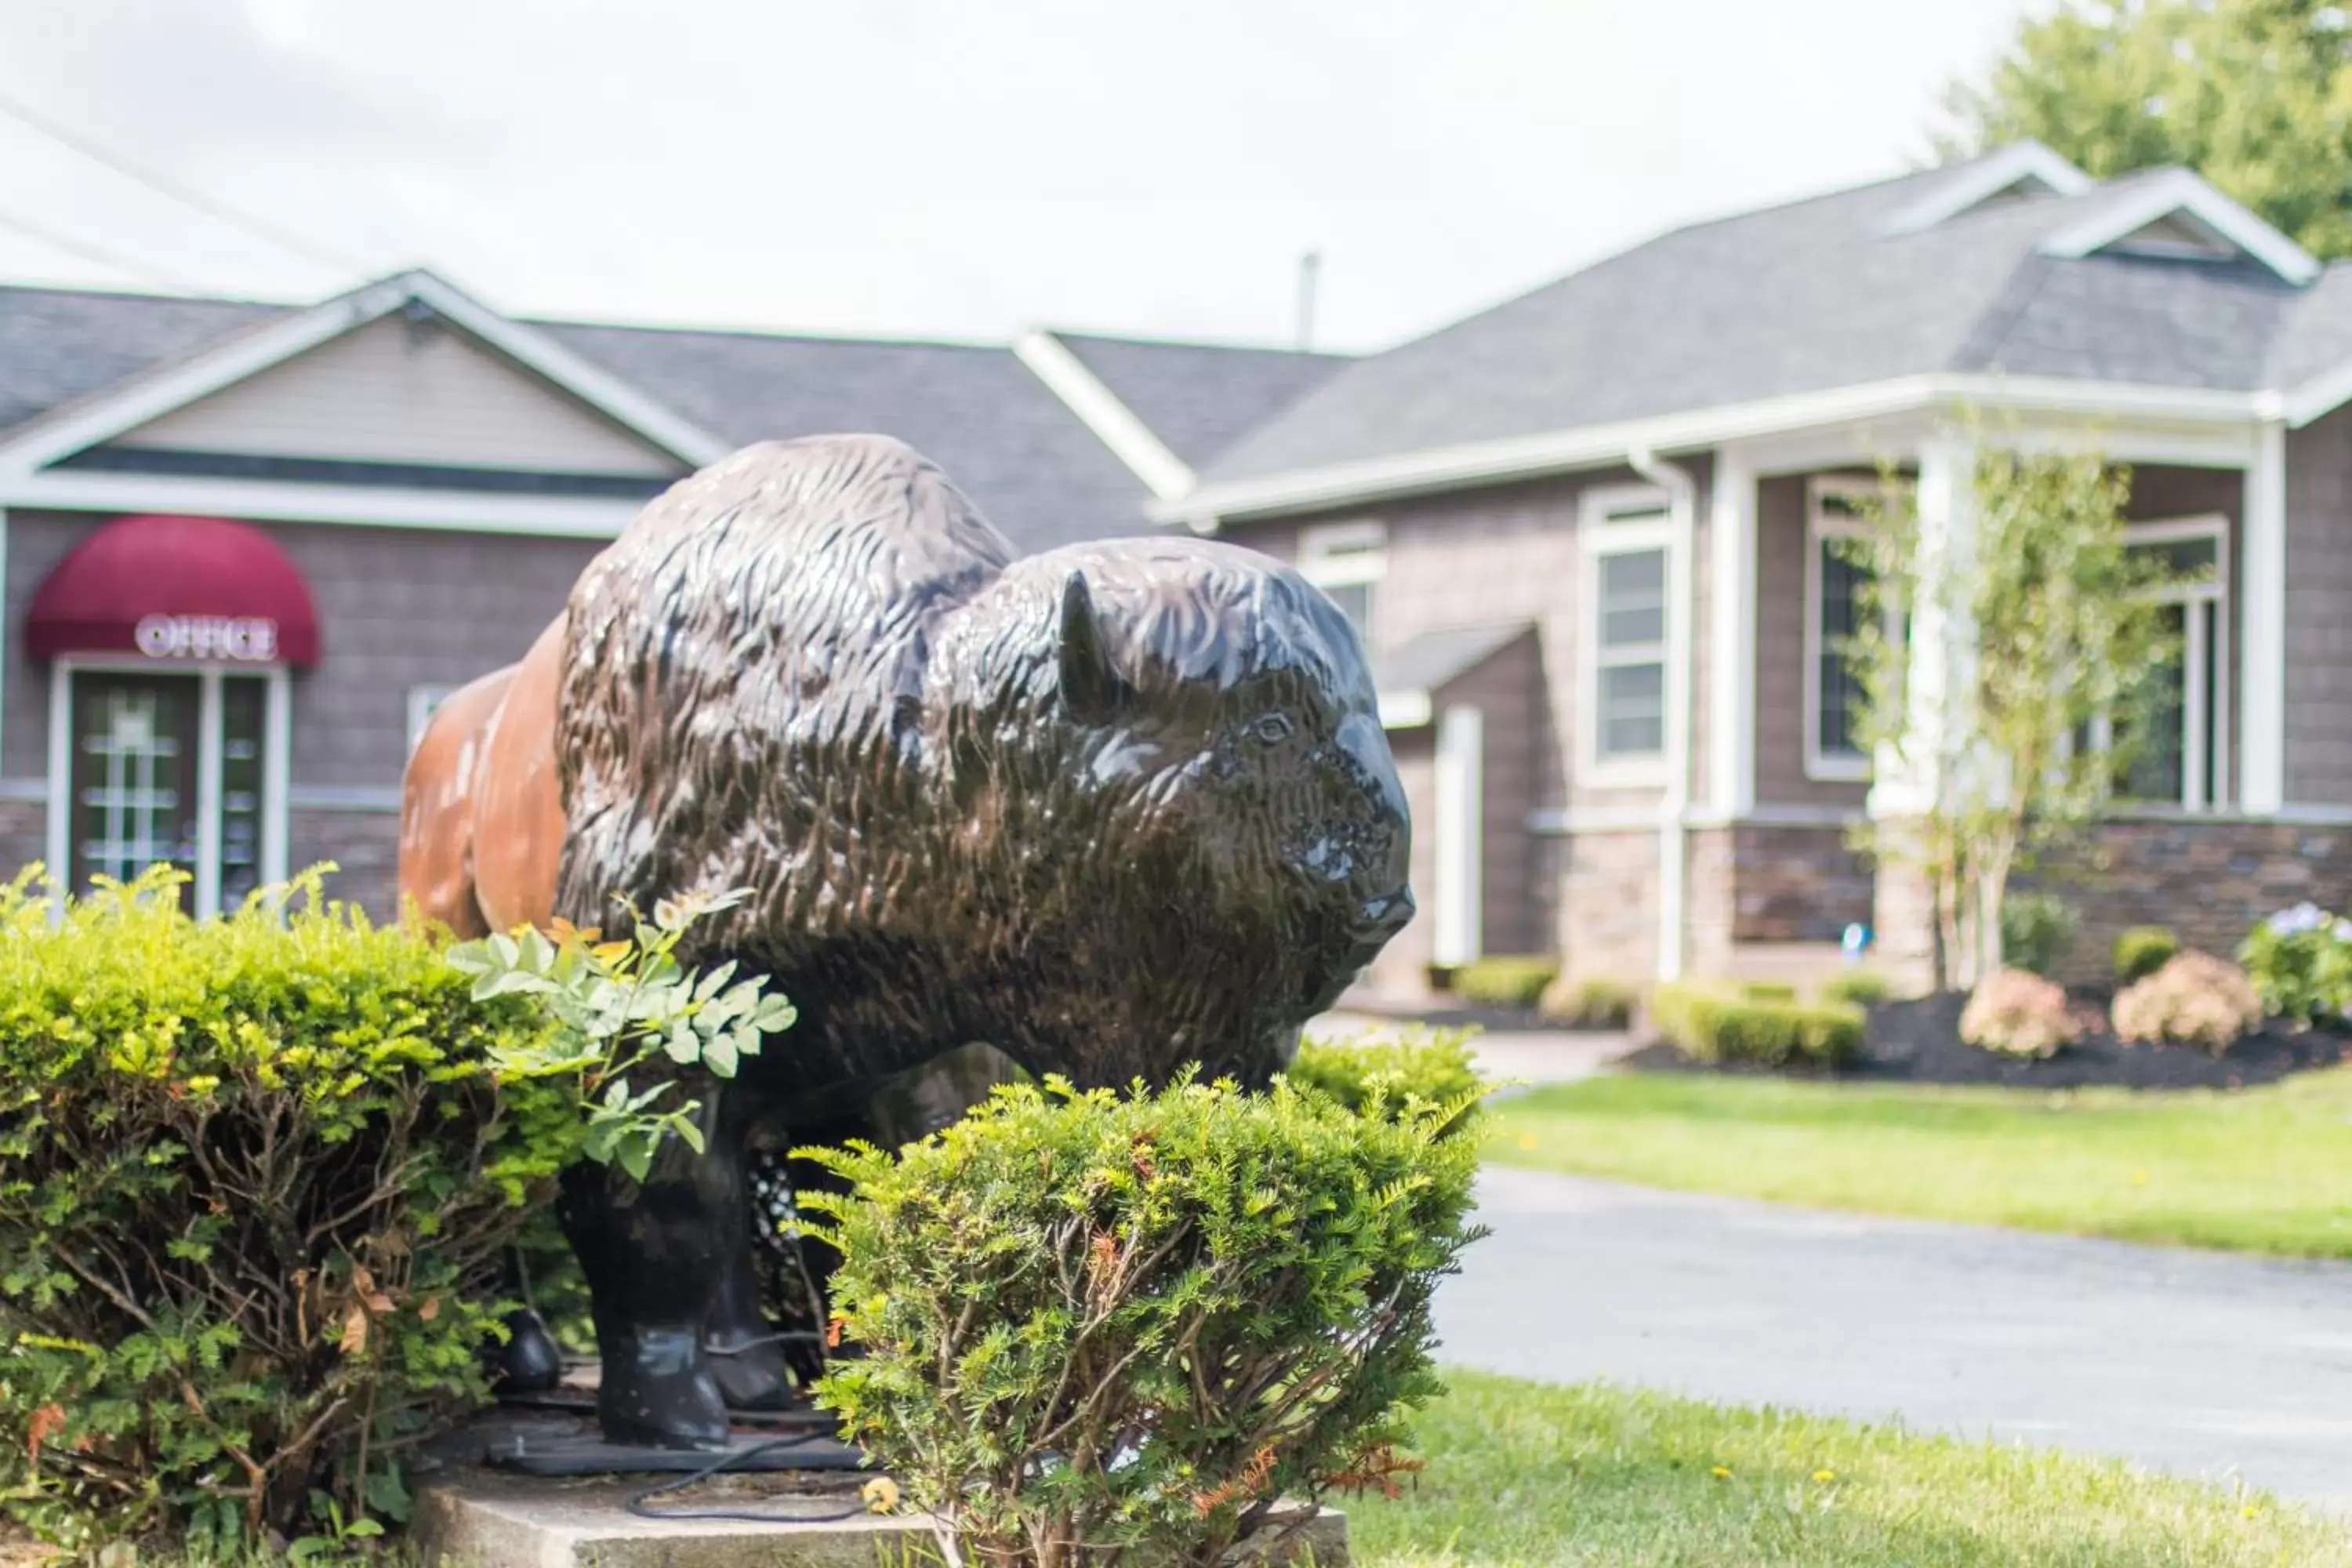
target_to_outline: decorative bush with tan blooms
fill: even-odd
[[[163,871],[69,903],[60,922],[29,872],[0,893],[0,1513],[74,1548],[104,1537],[188,1532],[197,1548],[226,1555],[257,1544],[264,1532],[368,1534],[406,1509],[400,1460],[423,1435],[486,1395],[483,1347],[498,1331],[498,1259],[583,1144],[585,1118],[574,1086],[498,1065],[533,1057],[548,1026],[524,998],[475,999],[471,981],[431,944],[321,900],[317,872],[224,920],[198,922],[178,912],[179,875]]]
[[[2128,986],[2145,979],[2165,966],[2180,949],[2178,938],[2170,929],[2155,925],[2128,928],[2117,936],[2114,949],[2115,979],[2119,986]]]
[[[1454,970],[1451,988],[1462,1000],[1484,1005],[1524,1010],[1536,1007],[1546,989],[1559,973],[1557,961],[1541,955],[1497,955],[1475,960]]]
[[[1866,1019],[1862,1007],[1840,1001],[1808,1004],[1796,999],[1787,987],[1749,987],[1733,990],[1700,982],[1659,986],[1653,1001],[1653,1020],[1662,1038],[1689,1058],[1713,1063],[1746,1063],[1778,1067],[1801,1062],[1834,1068],[1857,1057],[1863,1048]]]
[[[2113,1004],[2113,1023],[2117,1037],[2129,1042],[2194,1045],[2218,1056],[2262,1024],[2264,1015],[2262,1000],[2247,974],[2235,964],[2191,949],[2177,954],[2154,973],[2122,991]]]
[[[1357,1486],[1388,1489],[1416,1464],[1397,1455],[1404,1411],[1437,1393],[1430,1299],[1466,1243],[1478,1140],[1448,1135],[1472,1100],[1360,1116],[1323,1094],[1281,1080],[1265,1096],[1190,1081],[1156,1093],[1076,1092],[1061,1083],[1002,1089],[961,1122],[902,1151],[808,1152],[851,1184],[849,1195],[811,1194],[817,1229],[844,1257],[833,1288],[840,1331],[864,1353],[836,1365],[819,1394],[903,1488],[907,1502],[941,1516],[962,1561],[1003,1568],[1148,1560],[1208,1567],[1286,1527],[1276,1502]]]
[[[1562,973],[1547,985],[1538,1002],[1538,1010],[1547,1021],[1577,1029],[1622,1030],[1630,1027],[1640,1000],[1640,989],[1628,983],[1602,976],[1577,977]]]
[[[2081,1039],[2084,1026],[2060,985],[2021,970],[2003,969],[1984,979],[1972,993],[1961,1015],[1958,1032],[1967,1043],[2003,1054],[2029,1058],[2046,1058]]]

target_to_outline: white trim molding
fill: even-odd
[[[1889,235],[1916,232],[1935,226],[2023,184],[2038,184],[2054,195],[2074,195],[2090,189],[2095,182],[2084,171],[2038,141],[2027,140],[2009,144],[1953,170],[1948,177],[1935,184],[1925,196],[1903,209],[1885,227]]]
[[[2137,422],[2246,429],[2276,395],[2053,378],[1956,373],[1905,377],[1627,421],[1413,451],[1206,485],[1182,498],[1150,503],[1150,518],[1212,531],[1223,522],[1618,465],[1630,450],[1685,451],[1900,416],[1955,413],[1963,408],[2066,417],[2113,427],[2111,440]]]
[[[1888,499],[1888,489],[1883,480],[1818,475],[1807,483],[1803,605],[1802,757],[1804,776],[1815,782],[1867,782],[1872,773],[1871,759],[1860,752],[1830,754],[1821,747],[1825,647],[1823,634],[1825,552],[1832,541],[1865,537],[1869,524],[1853,517],[1832,517],[1826,507],[1831,500],[1882,502]]]
[[[1052,331],[1037,329],[1020,337],[1012,347],[1015,357],[1133,473],[1155,497],[1166,500],[1184,494],[1195,487],[1194,472]]]
[[[2086,216],[2047,237],[2040,247],[2044,254],[2063,258],[2082,258],[2117,245],[2140,229],[2168,218],[2185,217],[2222,242],[2263,263],[2285,281],[2301,287],[2315,280],[2322,265],[2298,244],[2189,169],[2176,169],[2156,174],[2132,184]]]
[[[1580,498],[1578,533],[1580,565],[1577,622],[1580,667],[1577,689],[1577,780],[1588,788],[1658,787],[1668,783],[1673,755],[1670,702],[1677,615],[1672,589],[1677,580],[1672,494],[1661,486],[1643,485],[1589,489]],[[1605,758],[1601,742],[1601,637],[1602,562],[1612,557],[1656,552],[1662,557],[1662,626],[1654,657],[1629,658],[1621,662],[1660,665],[1661,736],[1657,752]]]
[[[1364,608],[1358,632],[1368,647],[1374,644],[1379,619],[1379,586],[1387,574],[1389,533],[1385,523],[1377,520],[1360,520],[1313,525],[1300,531],[1296,548],[1296,571],[1309,583],[1327,593],[1339,588],[1362,588]],[[1428,721],[1425,710],[1420,721]]]
[[[2285,435],[2284,424],[2273,419],[2262,426],[2256,461],[2245,470],[2241,540],[2239,635],[2242,757],[2236,773],[2240,808],[2255,816],[2278,812],[2285,800],[2285,700],[2287,601]]]
[[[644,502],[625,500],[470,493],[451,491],[123,474],[52,469],[26,475],[0,474],[0,507],[118,512],[162,511],[263,521],[273,521],[373,525],[425,530],[571,538],[613,538],[642,510]]]
[[[1475,706],[1450,705],[1439,715],[1435,741],[1434,776],[1436,892],[1435,921],[1432,937],[1433,961],[1442,964],[1464,964],[1483,956],[1483,713]]]
[[[0,446],[0,482],[20,478],[79,451],[112,439],[380,319],[415,307],[430,312],[680,460],[698,468],[727,455],[736,445],[691,423],[630,384],[563,347],[546,332],[502,316],[428,271],[417,269],[394,275],[291,315],[269,320],[193,357],[179,360],[36,419]]]
[[[1754,703],[1758,603],[1757,474],[1747,450],[1731,445],[1717,450],[1712,476],[1710,537],[1712,573],[1711,779],[1707,794],[1712,809],[1727,816],[1737,817],[1754,806],[1756,729]]]

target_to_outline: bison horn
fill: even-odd
[[[1108,715],[1119,703],[1124,685],[1110,658],[1103,631],[1084,574],[1073,571],[1066,579],[1062,595],[1059,653],[1059,688],[1064,702],[1073,715],[1082,720],[1097,720]]]

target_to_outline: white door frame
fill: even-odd
[[[224,735],[222,682],[224,676],[259,677],[266,680],[260,880],[264,886],[285,881],[288,872],[290,719],[290,675],[286,667],[216,662],[178,662],[121,655],[66,655],[53,660],[50,670],[46,847],[49,873],[60,887],[70,889],[73,750],[72,678],[79,672],[199,678],[197,854],[193,905],[198,919],[220,913],[220,808]]]

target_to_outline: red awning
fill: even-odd
[[[86,653],[128,654],[166,662],[216,662],[306,666],[317,663],[321,647],[318,616],[307,582],[277,542],[259,529],[240,521],[192,516],[144,515],[120,518],[102,526],[79,543],[50,574],[32,600],[26,628],[28,647],[37,658]]]

